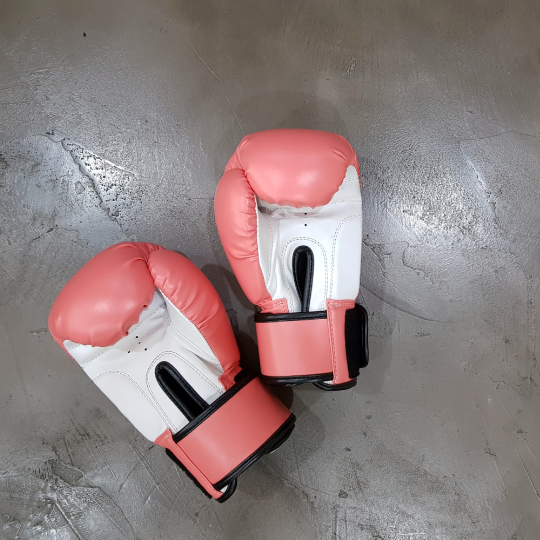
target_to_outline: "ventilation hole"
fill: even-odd
[[[130,351],[127,352],[130,353]]]
[[[135,336],[137,338],[140,336]]]
[[[307,224],[304,225],[307,226]]]
[[[141,344],[141,342],[138,343]]]

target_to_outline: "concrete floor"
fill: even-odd
[[[326,2],[182,0],[0,0],[0,539],[94,540],[139,539],[539,540],[540,536],[540,374],[536,352],[540,306],[540,3],[534,0]],[[54,297],[79,267],[104,247],[126,239],[151,241],[187,254],[210,277],[224,299],[248,365],[256,364],[252,307],[237,286],[220,244],[213,219],[213,193],[224,166],[244,134],[275,127],[315,128],[341,133],[357,150],[364,183],[364,236],[361,299],[370,311],[371,362],[354,390],[330,395],[305,385],[293,393],[297,427],[289,443],[242,475],[237,493],[224,506],[207,500],[158,448],[140,436],[52,340],[45,326]]]

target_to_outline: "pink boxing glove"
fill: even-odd
[[[145,437],[166,449],[168,454],[195,480],[204,492],[222,502],[231,496],[236,487],[236,477],[262,456],[280,446],[290,434],[294,426],[295,417],[257,378],[240,375],[239,351],[223,305],[215,289],[199,269],[182,255],[153,244],[125,242],[105,249],[81,268],[62,290],[53,305],[49,318],[49,326],[52,336],[77,362],[103,392]]]
[[[291,386],[310,381],[323,389],[336,390],[354,387],[360,369],[368,364],[367,311],[355,302],[359,292],[362,236],[362,210],[358,163],[354,150],[344,138],[327,132],[295,129],[279,129],[255,133],[244,138],[229,161],[217,188],[215,199],[215,216],[220,238],[231,266],[247,297],[263,310],[255,318],[262,375],[265,382]]]

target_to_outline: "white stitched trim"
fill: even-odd
[[[305,240],[310,241],[318,245],[321,250],[324,259],[325,275],[324,284],[325,282],[325,289],[324,298],[327,298],[328,284],[328,270],[326,258],[326,253],[322,244],[315,239],[310,237],[297,237],[288,241],[285,245],[282,251],[281,262],[282,266],[282,270],[284,281],[290,296],[291,305],[294,305],[294,299],[293,294],[290,288],[286,278],[285,269],[285,253],[287,249],[288,245],[299,240]]]
[[[163,413],[164,416],[168,418],[166,414],[162,409],[160,404],[153,392],[149,383],[149,377],[151,371],[157,363],[159,363],[161,357],[165,355],[170,355],[174,356],[180,360],[188,367],[194,372],[207,382],[211,387],[215,388],[217,392],[223,393],[223,391],[207,377],[192,364],[184,358],[176,353],[169,351],[164,351],[158,356],[153,361],[148,368],[146,376],[146,383],[149,394],[151,395],[156,405]],[[171,427],[174,425],[169,419],[169,424]]]
[[[115,346],[111,345],[106,347],[88,362],[84,364],[83,370],[90,366],[96,359],[110,350]],[[155,309],[143,322],[144,322],[154,315],[161,308],[165,309],[165,304],[161,302]],[[142,323],[137,323],[131,327],[128,333],[133,331],[137,329]],[[71,349],[70,351],[77,349],[79,347],[83,346],[83,344],[79,344]],[[126,337],[128,336],[123,336]]]
[[[361,219],[361,214],[355,214],[342,219],[339,223],[334,235],[332,251],[332,260],[331,258],[332,270],[329,290],[332,291],[334,275],[333,269],[334,271],[335,253],[335,249],[337,242],[337,237],[341,227],[346,221],[360,217]]]
[[[169,325],[180,338],[188,343],[193,346],[196,350],[200,352],[203,357],[208,358],[208,353],[205,352],[193,342],[185,336],[174,326],[167,310],[167,316],[169,321]],[[182,313],[180,309],[158,288],[163,297],[167,299],[176,310],[180,313],[192,324],[198,329],[190,319]],[[215,358],[220,365],[221,366],[220,362],[212,348],[204,336],[199,332],[213,354]],[[211,363],[215,364],[215,360]]]
[[[270,278],[273,266],[273,252],[274,238],[274,234],[272,226],[271,221],[268,216],[261,213],[257,207],[258,216],[262,216],[265,220],[269,227],[271,235],[270,251],[269,262],[269,267],[267,270],[268,279],[265,278],[265,285],[268,290],[268,285]],[[257,229],[257,240],[259,243],[259,226]],[[260,247],[258,242],[258,248],[260,253]]]
[[[152,395],[154,399],[154,403],[150,400],[142,388],[138,384],[137,382],[124,372],[119,371],[115,370],[111,370],[100,374],[94,379],[92,379],[94,383],[100,378],[106,375],[113,374],[119,375],[130,381],[138,389],[148,402],[156,411],[160,416],[166,425],[170,427],[174,425],[158,404],[155,401],[155,397]]]

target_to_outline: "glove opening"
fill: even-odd
[[[189,422],[193,421],[198,416],[209,407],[209,404],[204,400],[201,397],[178,371],[169,362],[159,362],[155,369],[155,375],[158,383],[164,392],[184,415]]]
[[[300,299],[301,307],[301,312],[309,312],[309,308],[312,290],[314,267],[314,256],[312,250],[308,247],[303,245],[296,248],[293,253],[292,262],[292,266],[295,285]]]

